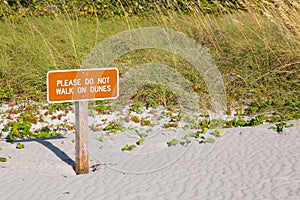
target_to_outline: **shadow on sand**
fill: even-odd
[[[75,169],[75,161],[70,158],[67,154],[57,147],[47,140],[52,140],[66,138],[64,137],[52,137],[54,138],[40,139],[33,139],[15,140],[12,142],[20,142],[24,143],[29,142],[37,142],[41,144],[47,148],[55,154],[56,156],[69,165],[74,169]]]

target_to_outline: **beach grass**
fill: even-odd
[[[191,6],[189,14],[177,12],[173,10],[147,16],[119,16],[103,19],[96,16],[82,18],[72,17],[67,13],[50,17],[26,17],[16,20],[0,21],[0,99],[46,101],[46,73],[51,70],[80,68],[82,63],[86,57],[97,44],[115,34],[124,31],[142,27],[166,27],[183,33],[194,39],[207,50],[215,62],[223,77],[227,98],[228,110],[240,108],[246,104],[259,107],[258,111],[264,112],[269,111],[282,115],[290,115],[299,119],[300,96],[300,21],[299,3],[295,0],[291,2],[291,6],[287,6],[284,2],[278,1],[278,5],[258,4],[251,3],[245,4],[247,11],[226,12],[215,14],[204,14]],[[112,66],[119,68],[121,76],[132,67],[148,63],[161,63],[172,67],[182,74],[189,82],[191,86],[201,97],[199,101],[201,107],[210,109],[209,95],[204,82],[201,77],[186,60],[176,55],[161,50],[149,49],[144,49],[127,53],[114,62]],[[146,95],[156,90],[156,95],[152,95],[157,102],[165,106],[173,105],[177,98],[165,88],[159,87],[154,90],[152,86],[147,86],[139,91],[133,98],[144,102]]]

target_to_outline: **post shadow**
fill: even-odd
[[[35,138],[19,140],[15,140],[12,142],[23,142],[21,143],[28,142],[37,142],[41,144],[47,148],[51,151],[59,158],[64,162],[71,166],[75,171],[75,161],[70,158],[67,154],[57,147],[48,141],[46,140],[49,140],[65,138],[66,137],[52,137],[54,138],[41,139]]]

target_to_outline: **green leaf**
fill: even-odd
[[[148,107],[154,107],[158,104],[154,99],[153,101],[152,99],[148,101],[147,104]]]
[[[109,131],[113,129],[113,126],[111,125],[106,126],[103,130],[105,131]]]
[[[5,125],[2,130],[2,131],[6,132],[9,131],[9,126]]]
[[[274,125],[276,126],[272,126],[268,128],[271,129],[272,129],[278,132],[279,133],[283,133],[284,132],[283,129],[285,127],[287,127],[286,122],[281,122],[276,124]]]
[[[40,131],[41,132],[51,133],[49,132],[51,131],[49,127],[45,126],[46,127],[42,127]]]
[[[18,143],[16,146],[17,149],[21,149],[25,148],[25,145],[21,143]]]
[[[115,134],[119,131],[123,132],[127,129],[125,128],[120,124],[116,122],[114,122],[106,126],[103,130],[106,131],[110,131],[110,133],[114,133]]]
[[[60,137],[64,135],[58,132],[53,131],[52,133],[51,131],[51,137]]]
[[[168,146],[174,146],[178,144],[179,142],[179,140],[175,139],[173,139],[167,142]]]
[[[6,162],[7,160],[7,158],[1,157],[0,158],[0,162]]]
[[[31,123],[27,121],[24,121],[22,124],[22,129],[26,131],[30,130],[31,126]]]
[[[11,132],[7,135],[6,140],[7,142],[12,143],[13,143],[14,138],[14,134]]]
[[[129,148],[131,150],[134,148],[136,148],[136,145],[130,145]]]
[[[221,131],[221,132],[217,130],[215,130],[215,131],[211,133],[213,135],[217,137],[221,137],[225,134],[227,133],[223,131]]]
[[[125,145],[122,149],[122,151],[130,151],[135,148],[136,148],[136,145]]]
[[[45,139],[51,137],[51,134],[48,132],[41,132],[35,137]]]
[[[21,126],[20,122],[14,122],[12,125],[12,131],[17,131]]]
[[[101,135],[98,139],[98,141],[103,142],[104,140],[104,135]]]
[[[143,104],[139,101],[138,101],[134,103],[133,103],[130,108],[130,110],[135,112],[138,113],[143,113],[143,109],[141,108],[143,108]]]
[[[146,138],[147,136],[147,134],[143,132],[139,132],[136,130],[135,130],[139,137],[142,138]]]
[[[221,131],[220,133],[219,131],[218,137],[221,137],[225,134],[227,133],[223,131]]]
[[[207,137],[206,142],[213,143],[216,141],[212,138],[208,138]]]
[[[207,132],[208,128],[207,127],[203,127],[202,129],[202,133],[203,133]]]
[[[136,142],[137,145],[141,145],[145,140],[146,139],[142,138]]]
[[[287,128],[294,127],[294,124],[291,124],[289,125],[284,126]]]
[[[202,133],[199,131],[195,132],[191,132],[186,135],[189,137],[199,138],[199,135]]]
[[[129,145],[125,145],[122,149],[122,151],[130,150],[129,149]]]

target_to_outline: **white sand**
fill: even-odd
[[[85,175],[75,175],[74,171],[71,166],[74,159],[74,152],[73,134],[68,134],[66,138],[47,140],[42,143],[37,141],[24,142],[25,148],[18,151],[15,146],[0,140],[0,157],[12,156],[6,163],[0,163],[0,199],[86,199],[122,199],[126,200],[149,199],[159,200],[164,199],[215,199],[284,199],[295,200],[300,198],[300,126],[286,128],[286,135],[278,134],[272,130],[268,130],[269,124],[253,128],[244,128],[226,129],[227,134],[220,138],[213,144],[200,144],[193,142],[188,148],[181,145],[173,147],[164,147],[159,142],[162,135],[146,140],[144,148],[140,147],[130,152],[122,152],[118,147],[124,138],[121,133],[111,139],[106,138],[103,143],[95,140],[97,133],[90,133],[90,143],[91,165],[95,171]],[[130,142],[126,136],[126,142]]]

